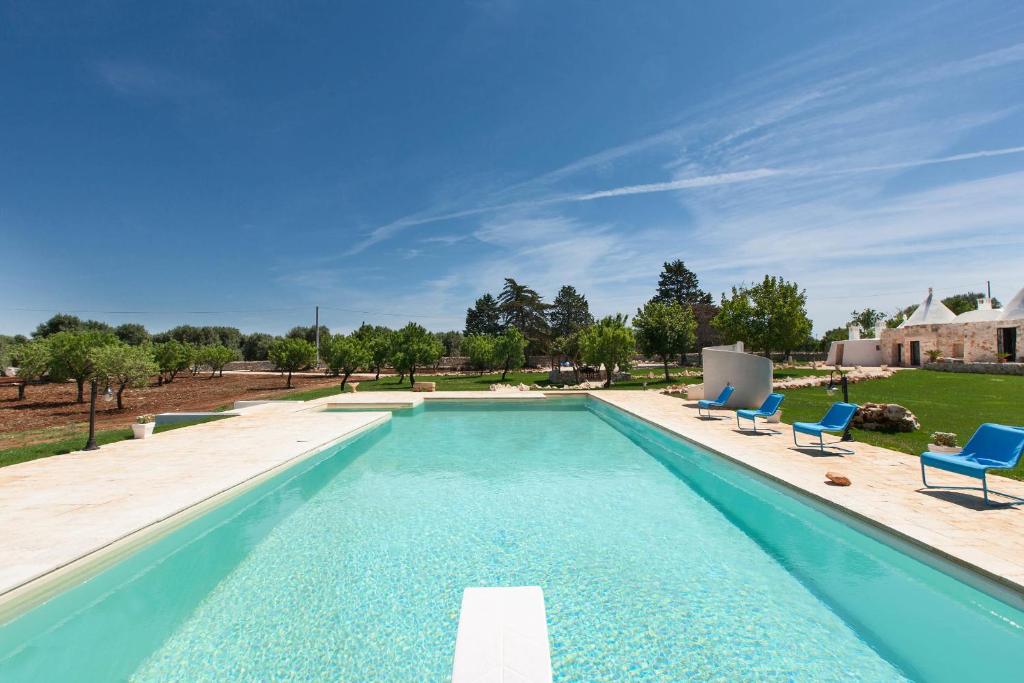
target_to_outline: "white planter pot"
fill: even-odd
[[[152,436],[156,425],[154,421],[149,423],[136,423],[132,425],[133,438],[138,439],[144,439]]]
[[[935,444],[928,444],[927,450],[934,453],[953,454],[962,453],[962,447],[955,447],[943,446]]]
[[[781,409],[774,414],[765,419],[768,423],[777,424],[781,422],[781,417],[782,413]]]

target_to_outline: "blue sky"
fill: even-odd
[[[466,306],[511,275],[551,297],[563,283],[585,292],[596,313],[632,312],[652,295],[662,261],[682,257],[716,296],[732,285],[777,273],[806,287],[817,333],[844,322],[853,308],[891,309],[921,300],[930,285],[942,295],[991,285],[1005,302],[1024,282],[1024,5],[1019,2],[539,2],[498,0],[436,3],[117,3],[0,2],[0,332],[27,332],[55,310],[118,322],[136,319],[156,331],[181,322],[233,325],[278,333],[311,321],[313,304],[333,329],[350,329],[364,320],[397,326],[412,317],[433,329],[462,328]]]

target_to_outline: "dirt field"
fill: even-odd
[[[241,399],[272,398],[291,391],[297,391],[340,383],[338,378],[322,376],[294,375],[292,390],[285,389],[286,379],[275,374],[232,373],[213,378],[203,375],[196,377],[179,375],[172,383],[159,387],[154,384],[147,388],[126,390],[124,396],[124,410],[117,410],[115,402],[106,402],[101,398],[97,405],[97,429],[108,429],[129,426],[140,414],[188,410],[211,410]],[[0,387],[0,449],[58,439],[87,429],[88,417],[88,387],[86,391],[86,404],[75,403],[76,387],[74,382],[27,386],[25,400],[17,401],[17,390],[12,387]]]

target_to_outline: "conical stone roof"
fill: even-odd
[[[940,301],[934,298],[932,289],[929,288],[928,296],[917,308],[909,318],[899,325],[899,328],[917,325],[939,324],[953,322],[956,316],[953,312]]]
[[[1024,319],[1024,288],[1022,288],[1010,301],[1003,309],[1001,319],[1005,320]]]

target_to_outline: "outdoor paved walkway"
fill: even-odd
[[[310,403],[268,404],[245,409],[240,416],[159,434],[149,439],[115,442],[92,452],[75,452],[0,468],[0,596],[32,580],[49,573],[251,479],[314,452],[344,436],[390,417],[386,412],[321,412],[308,410]]]
[[[783,433],[774,435],[738,432],[733,411],[721,411],[729,419],[705,420],[698,418],[696,404],[654,392],[618,391],[591,392],[596,397],[698,443],[729,458],[892,531],[920,545],[990,576],[1024,595],[1024,507],[986,507],[979,494],[922,489],[918,457],[862,443],[844,444],[856,452],[852,455],[819,454],[818,449],[795,449],[789,425],[771,425]],[[991,488],[1024,498],[1024,482],[994,476],[989,478]],[[976,481],[930,469],[928,476],[931,484],[973,485]],[[825,482],[826,471],[835,471],[848,475],[853,485],[839,488]]]

